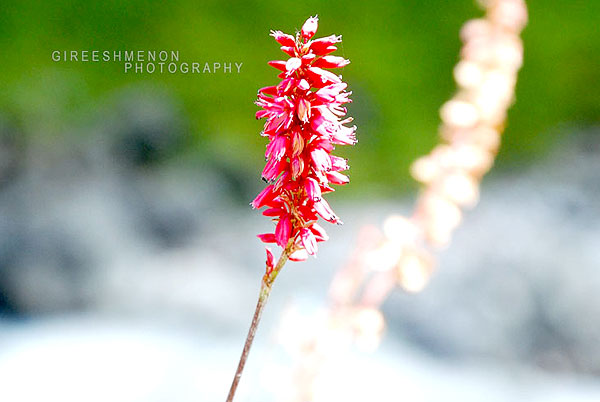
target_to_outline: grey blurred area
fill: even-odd
[[[186,115],[170,94],[136,87],[118,92],[93,114],[84,140],[56,142],[26,140],[10,116],[0,115],[0,401],[203,401],[224,400],[254,307],[264,263],[264,249],[254,235],[271,229],[271,222],[246,206],[262,185],[257,172],[234,172],[219,163],[218,153],[200,166],[185,158]],[[409,294],[398,291],[383,305],[388,327],[381,349],[373,353],[351,352],[337,371],[324,373],[322,379],[334,389],[337,400],[429,401],[600,401],[600,131],[565,128],[564,142],[548,158],[527,167],[496,172],[484,180],[480,205],[466,214],[450,248],[442,254],[432,281],[422,293]],[[391,200],[365,198],[345,203],[339,196],[333,203],[346,223],[343,228],[330,228],[331,240],[323,245],[317,259],[287,266],[276,286],[240,389],[239,400],[258,401],[279,400],[264,373],[282,363],[293,365],[273,336],[288,305],[309,309],[325,306],[327,287],[335,271],[347,260],[360,227],[383,222],[388,214],[408,211],[413,197]]]

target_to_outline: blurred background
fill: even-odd
[[[318,259],[287,266],[275,289],[239,390],[238,400],[259,401],[276,400],[293,359],[280,344],[281,317],[291,310],[308,316],[324,307],[333,272],[345,263],[361,226],[381,223],[389,213],[409,213],[417,187],[408,174],[409,163],[438,143],[439,108],[456,91],[452,73],[460,48],[459,29],[465,21],[483,14],[473,1],[306,2],[128,1],[63,1],[43,2],[4,0],[0,6],[0,52],[3,56],[0,84],[0,401],[211,401],[225,398],[251,317],[264,265],[264,249],[254,234],[271,230],[271,223],[247,205],[264,185],[260,179],[265,141],[259,134],[263,123],[254,120],[256,89],[277,83],[276,71],[265,63],[284,57],[268,33],[271,28],[294,34],[309,15],[320,15],[319,36],[342,33],[344,41],[338,52],[353,62],[341,72],[354,94],[348,113],[356,118],[359,144],[337,152],[351,161],[351,183],[328,198],[346,225],[329,229],[331,240],[321,247]],[[480,205],[468,214],[425,291],[415,295],[397,291],[384,305],[388,328],[381,348],[372,353],[352,352],[320,377],[321,400],[442,401],[600,401],[600,271],[600,1],[529,0],[529,23],[522,35],[526,55],[495,168],[484,180]],[[125,74],[122,63],[52,61],[53,50],[164,50],[180,51],[181,62],[243,62],[240,73],[186,74]]]

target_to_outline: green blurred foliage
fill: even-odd
[[[276,71],[265,62],[284,57],[268,33],[271,28],[294,34],[309,15],[320,15],[319,35],[342,34],[345,42],[338,53],[353,61],[342,73],[354,93],[350,111],[358,127],[359,145],[338,151],[351,160],[352,185],[342,191],[348,194],[396,194],[412,186],[407,168],[414,158],[427,152],[437,141],[438,109],[455,91],[452,73],[460,47],[458,32],[465,20],[483,15],[473,1],[416,0],[371,2],[359,1],[298,2],[264,1],[247,2],[197,1],[77,1],[57,0],[50,2],[4,0],[0,6],[0,52],[3,56],[0,95],[0,108],[18,119],[28,137],[42,141],[65,135],[84,125],[85,119],[119,88],[141,84],[159,88],[180,99],[191,123],[187,151],[194,154],[199,164],[220,163],[252,180],[258,180],[266,140],[258,135],[263,124],[254,120],[256,89],[277,82]],[[588,1],[529,0],[530,23],[524,32],[525,63],[519,77],[516,105],[511,111],[499,162],[506,165],[535,158],[555,143],[554,128],[566,125],[592,125],[600,121],[600,26],[600,1]],[[180,50],[181,61],[243,62],[242,74],[125,74],[120,63],[52,62],[52,50]],[[78,136],[88,135],[84,130],[75,130]]]

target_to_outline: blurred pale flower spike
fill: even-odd
[[[436,264],[435,253],[449,244],[453,232],[463,220],[463,208],[474,207],[479,199],[479,185],[482,178],[492,166],[499,147],[508,109],[512,104],[518,71],[524,59],[520,33],[527,21],[527,10],[523,0],[479,0],[486,11],[485,18],[471,20],[464,24],[460,34],[464,43],[454,75],[459,89],[454,97],[441,107],[440,143],[428,155],[418,158],[411,167],[411,174],[423,186],[411,217],[392,215],[385,220],[383,231],[369,226],[364,228],[348,263],[337,272],[330,286],[330,308],[327,320],[336,331],[329,336],[316,335],[298,342],[296,348],[305,361],[314,361],[320,364],[298,366],[295,379],[299,386],[290,400],[298,401],[315,400],[330,400],[318,386],[324,366],[334,366],[338,371],[344,368],[335,365],[341,352],[328,345],[348,345],[348,338],[363,349],[372,350],[377,347],[384,330],[385,322],[379,308],[389,295],[398,285],[408,292],[418,292],[425,288]]]
[[[473,207],[479,201],[479,184],[483,176],[492,166],[499,147],[508,109],[513,102],[517,73],[522,64],[523,56],[522,42],[519,36],[527,21],[527,11],[523,0],[485,0],[480,3],[487,9],[485,18],[470,20],[462,27],[460,35],[464,44],[461,50],[461,59],[454,69],[454,76],[458,86],[457,94],[442,106],[440,113],[442,124],[440,131],[442,142],[427,155],[416,160],[411,167],[411,175],[424,186],[412,217],[403,222],[396,218],[386,220],[385,241],[376,252],[385,260],[389,242],[404,250],[383,266],[396,267],[400,286],[409,291],[421,290],[425,285],[432,271],[433,259],[432,252],[449,244],[453,231],[462,221],[462,208]],[[403,231],[411,234],[399,239],[399,232]],[[410,227],[404,223],[408,222],[417,227]]]

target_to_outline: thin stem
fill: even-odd
[[[264,275],[262,281],[258,300],[250,328],[249,329],[243,349],[233,381],[226,402],[232,402],[244,369],[261,317],[271,291],[272,285],[277,276],[289,257],[291,247],[288,245],[283,251],[273,271]]]

